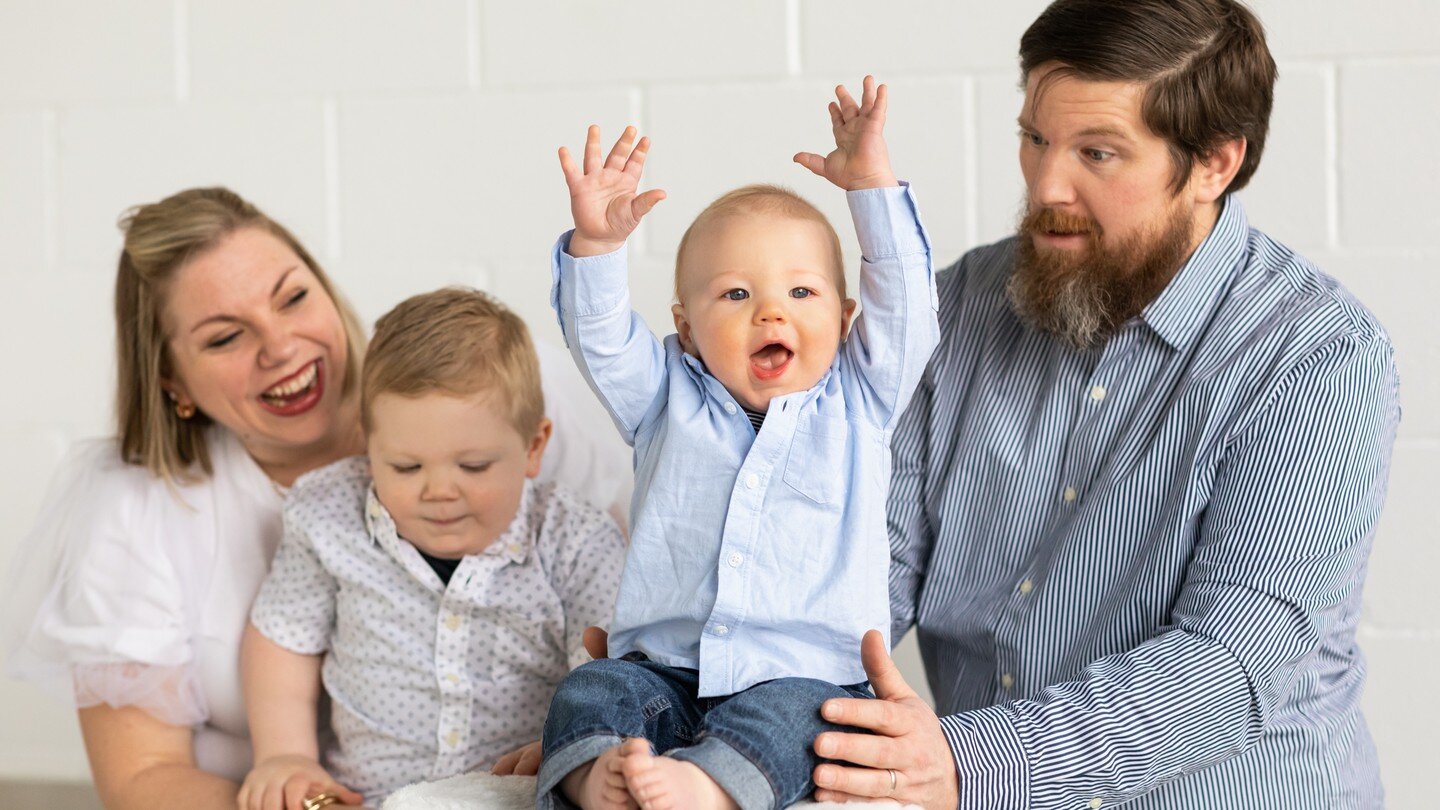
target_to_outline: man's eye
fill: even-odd
[[[739,301],[747,299],[749,295],[748,291],[741,289],[731,289],[722,294],[722,297],[728,300],[735,301]]]
[[[1115,155],[1112,153],[1097,149],[1086,149],[1082,151],[1084,155],[1093,162],[1105,162]]]
[[[470,473],[480,473],[484,472],[490,468],[491,464],[490,462],[483,462],[485,463],[471,464],[461,464],[459,465],[463,471]]]
[[[407,465],[391,464],[392,469],[397,473],[403,475],[409,474],[418,471],[420,465],[416,464]]]
[[[1044,144],[1044,140],[1036,133],[1024,130],[1020,130],[1020,137],[1033,146],[1041,146]]]
[[[241,333],[237,331],[224,335],[213,340],[206,344],[207,348],[220,348],[232,343]]]
[[[791,290],[790,294],[792,298],[801,299],[807,298],[814,295],[814,291],[808,288],[798,287]]]

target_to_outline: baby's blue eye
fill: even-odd
[[[813,290],[801,287],[792,289],[790,292],[791,298],[801,299],[808,298],[815,294]]]
[[[722,294],[722,297],[728,300],[735,301],[740,301],[745,300],[750,296],[747,290],[737,288],[729,290]]]

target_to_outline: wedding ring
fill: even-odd
[[[338,802],[339,798],[336,794],[322,793],[312,797],[305,798],[302,803],[303,810],[318,810]]]
[[[890,778],[890,788],[886,795],[888,796],[894,794],[897,788],[898,782],[896,770],[886,768]]]

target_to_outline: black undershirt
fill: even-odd
[[[434,557],[422,551],[417,547],[416,549],[425,561],[447,586],[463,558],[457,559],[447,559]]]

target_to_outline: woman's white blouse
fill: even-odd
[[[115,440],[92,440],[77,445],[62,462],[33,530],[20,546],[0,614],[0,645],[9,674],[34,682],[75,705],[138,706],[167,723],[193,726],[196,761],[200,769],[238,781],[250,769],[251,755],[239,679],[238,652],[249,609],[279,542],[284,494],[258,467],[230,431],[213,426],[207,434],[215,474],[200,482],[171,487],[142,468],[121,462]],[[630,457],[604,415],[580,379],[555,369],[570,359],[547,348],[541,350],[543,384],[555,431],[539,480],[558,480],[592,503],[620,515],[629,499]]]

